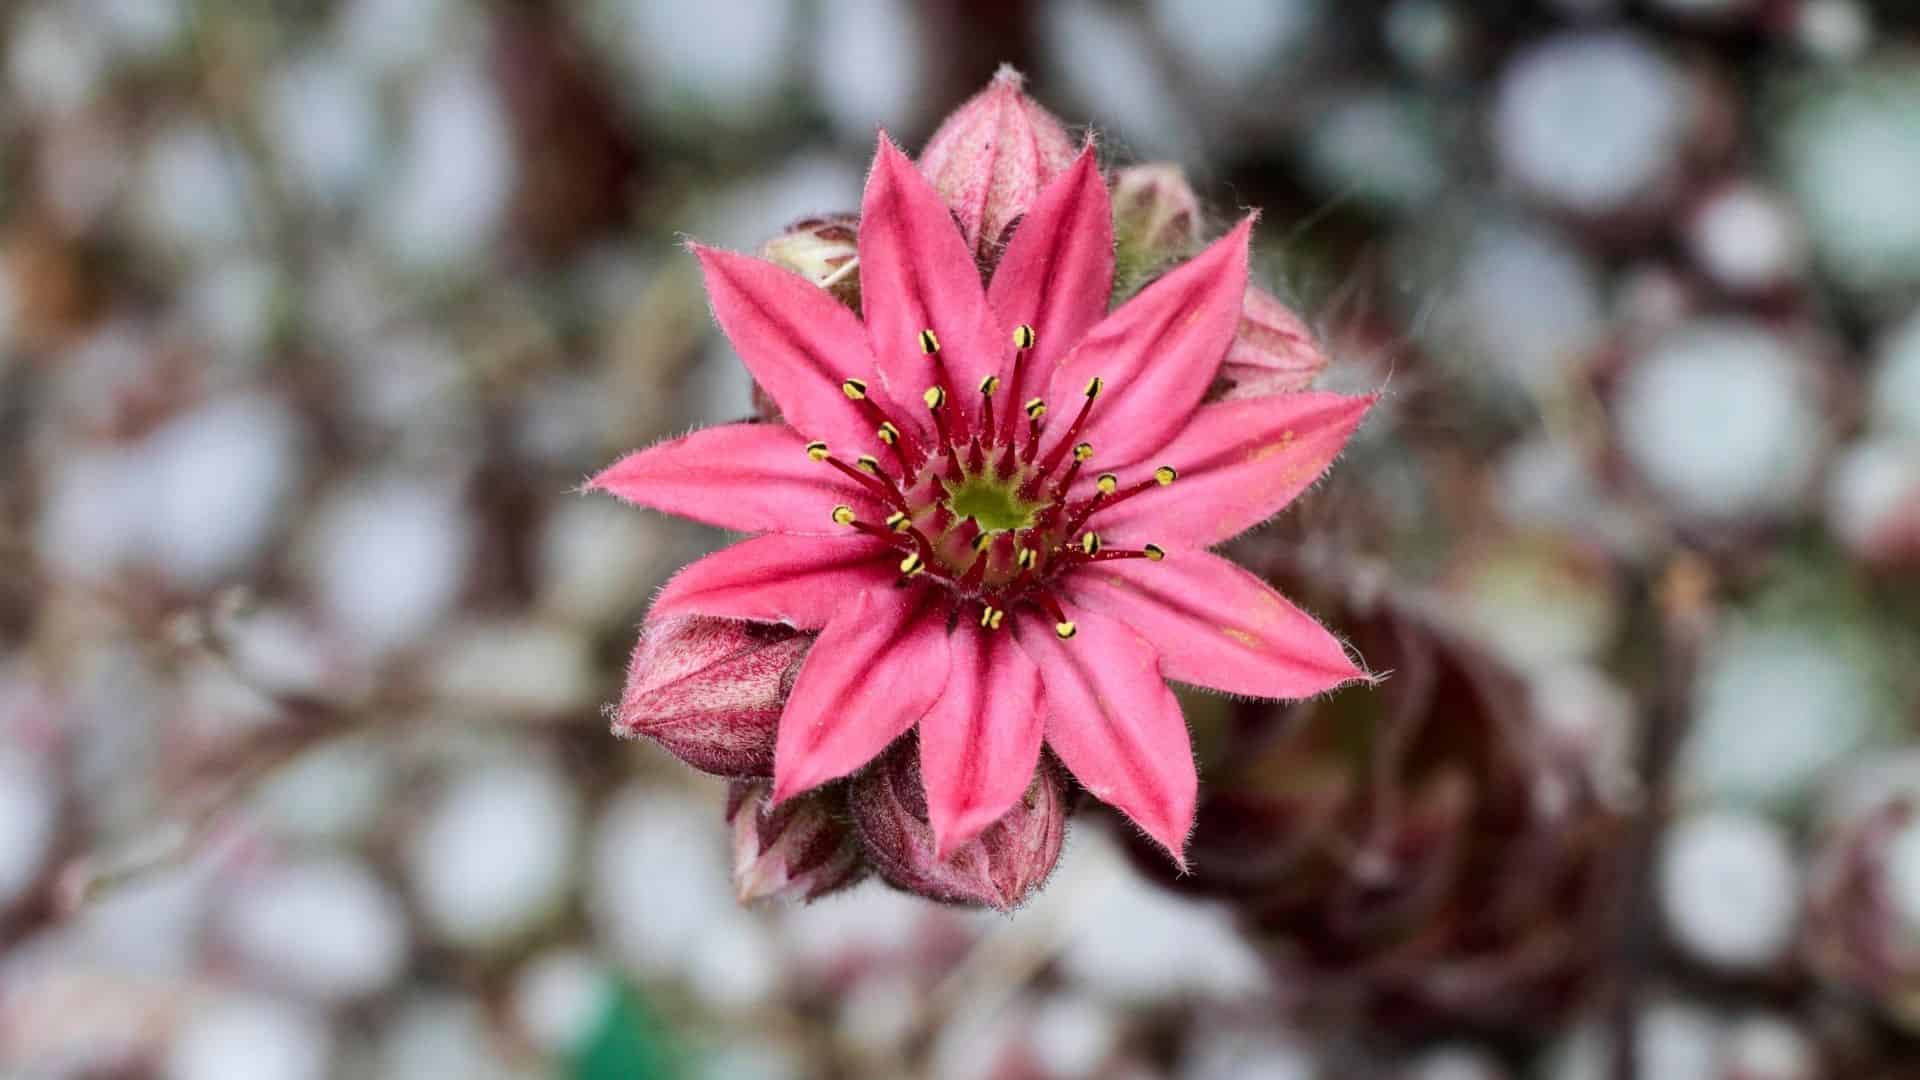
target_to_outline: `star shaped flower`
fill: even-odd
[[[625,457],[589,483],[634,503],[755,536],[685,567],[655,600],[649,621],[697,615],[817,631],[779,715],[771,802],[777,804],[855,772],[916,727],[929,818],[940,853],[955,852],[1016,806],[1049,750],[1088,791],[1125,814],[1181,863],[1198,784],[1187,727],[1167,679],[1260,699],[1304,698],[1365,676],[1335,637],[1259,579],[1208,549],[1271,517],[1326,471],[1373,399],[1307,392],[1204,403],[1234,338],[1246,292],[1252,217],[1109,313],[1115,247],[1109,194],[1090,146],[1039,191],[984,284],[974,248],[943,198],[883,133],[863,196],[857,244],[861,315],[815,284],[759,258],[694,245],[716,317],[782,419],[709,428]]]

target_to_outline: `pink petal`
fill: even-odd
[[[990,281],[988,296],[1002,336],[995,344],[1011,357],[1011,334],[1023,323],[1035,330],[1035,344],[1023,362],[1018,383],[1009,377],[1001,392],[1020,404],[1046,388],[1046,374],[1105,316],[1114,270],[1114,243],[1111,202],[1090,144],[1066,173],[1048,185],[1016,229]]]
[[[605,491],[633,503],[720,527],[743,532],[781,532],[797,534],[837,534],[846,531],[831,518],[835,506],[848,505],[864,520],[880,521],[890,512],[869,490],[825,463],[813,461],[806,452],[807,439],[787,425],[744,423],[711,427],[628,455],[587,482],[586,489]]]
[[[1158,280],[1099,323],[1054,370],[1047,392],[1055,441],[1065,437],[1069,419],[1082,404],[1084,391],[1093,376],[1103,379],[1104,387],[1081,438],[1093,443],[1099,461],[1132,461],[1161,447],[1178,433],[1213,381],[1234,334],[1246,285],[1252,216],[1200,254]]]
[[[1335,637],[1260,579],[1224,558],[1199,550],[1175,549],[1158,562],[1137,559],[1094,563],[1075,572],[1067,578],[1066,590],[1084,606],[1118,618],[1154,644],[1166,678],[1254,697],[1280,699],[1306,698],[1364,676]]]
[[[825,538],[801,538],[771,535],[746,540],[700,559],[678,572],[656,599],[649,613],[649,620],[691,614],[787,624],[807,631],[824,627],[855,593],[889,588],[898,575],[898,552],[880,540],[860,535]]]
[[[1001,351],[982,339],[987,315],[985,296],[973,255],[938,193],[883,132],[864,193],[858,239],[863,311],[871,347],[879,368],[896,399],[917,407],[919,397],[947,371],[951,406],[970,419],[976,412],[977,385],[988,375],[997,373]],[[928,329],[934,332],[940,350],[932,357],[924,353],[919,336]]]
[[[1069,165],[1076,147],[1059,120],[1023,93],[1023,76],[1004,65],[985,89],[961,105],[943,121],[921,154],[920,167],[947,202],[970,245],[985,257],[998,244],[1007,225],[1026,212],[1044,184]]]
[[[776,750],[774,803],[858,770],[921,719],[940,695],[948,676],[947,609],[942,593],[928,586],[864,591],[849,600],[843,595],[832,597],[838,607],[804,662],[781,720]]]
[[[1039,757],[1043,734],[1042,690],[1039,670],[1006,632],[983,630],[963,622],[949,638],[950,666],[945,692],[920,723],[920,759],[938,858],[947,856],[1002,817],[1027,790]]]
[[[1296,393],[1210,404],[1197,409],[1188,427],[1134,471],[1163,464],[1176,468],[1178,479],[1171,486],[1151,489],[1094,515],[1091,525],[1109,542],[1202,548],[1226,540],[1275,514],[1326,471],[1376,398],[1372,395],[1352,397],[1323,393]],[[1131,471],[1119,470],[1124,483]]]
[[[760,387],[773,399],[784,419],[807,438],[825,440],[849,460],[862,453],[885,454],[871,419],[841,388],[849,377],[872,382],[876,369],[862,322],[828,291],[764,259],[697,245],[690,245],[703,270],[707,291],[720,325]],[[869,393],[891,414],[897,414],[881,387],[869,385]]]
[[[1184,845],[1194,817],[1197,777],[1188,731],[1177,701],[1161,675],[1155,649],[1134,630],[1116,619],[1068,605],[1065,612],[1078,628],[1073,638],[1061,641],[1049,620],[1025,614],[1017,622],[1017,641],[1040,668],[1046,691],[1046,743],[1090,793],[1122,811],[1184,866]]]

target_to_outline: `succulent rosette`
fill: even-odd
[[[1365,676],[1339,640],[1264,582],[1208,549],[1268,519],[1322,475],[1357,426],[1373,399],[1307,392],[1209,402],[1242,323],[1253,215],[1113,309],[1115,212],[1091,144],[1063,166],[1005,145],[1009,126],[1037,122],[1017,84],[1004,76],[947,122],[923,161],[937,186],[882,133],[860,207],[853,268],[841,260],[805,275],[766,259],[693,244],[717,320],[771,405],[767,420],[712,427],[629,455],[588,484],[643,506],[755,536],[684,568],[656,599],[616,726],[683,742],[691,730],[727,745],[712,709],[662,735],[661,701],[707,694],[657,647],[660,628],[727,623],[704,639],[713,664],[751,667],[760,680],[741,697],[746,727],[764,727],[774,671],[781,681],[768,802],[773,807],[853,775],[894,747],[914,746],[915,769],[890,769],[887,785],[920,784],[889,836],[917,836],[907,817],[925,824],[925,863],[948,863],[992,830],[1033,833],[1040,848],[1059,849],[1051,824],[1002,823],[1010,814],[1063,813],[1046,753],[1182,864],[1198,783],[1187,727],[1168,679],[1256,699],[1302,699]],[[754,756],[735,745],[711,760],[681,752],[698,766],[737,774]],[[823,284],[857,272],[859,314]],[[815,635],[801,659],[785,641],[794,631]]]
[[[1296,704],[1237,703],[1207,758],[1218,764],[1199,810],[1189,873],[1175,876],[1148,851],[1135,851],[1144,871],[1182,893],[1228,901],[1287,986],[1301,992],[1300,1010],[1318,1024],[1413,1037],[1461,1026],[1496,1032],[1535,1031],[1562,1020],[1592,998],[1606,968],[1607,921],[1617,910],[1625,813],[1603,789],[1594,745],[1571,748],[1544,715],[1528,682],[1484,647],[1404,597],[1390,597],[1328,570],[1306,575],[1289,563],[1286,582],[1309,582],[1369,659],[1395,673],[1376,692],[1347,692]]]

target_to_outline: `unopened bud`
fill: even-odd
[[[771,776],[779,715],[813,637],[780,625],[688,616],[652,622],[644,631],[632,659],[623,696],[613,722],[613,732],[624,737],[646,735],[695,768],[726,777]]]
[[[1116,277],[1122,296],[1134,290],[1160,267],[1193,254],[1200,246],[1202,221],[1198,199],[1183,170],[1176,164],[1154,163],[1124,167],[1114,174],[1112,192],[1116,254]]]
[[[1221,370],[1221,379],[1231,385],[1223,397],[1230,400],[1308,389],[1329,361],[1303,320],[1273,294],[1254,286],[1248,286],[1235,336]]]
[[[1058,859],[1065,832],[1066,790],[1057,770],[1043,761],[1021,800],[1006,815],[943,860],[937,857],[915,740],[903,740],[854,783],[850,804],[868,859],[889,885],[943,902],[1013,910],[1044,883]]]
[[[790,799],[774,809],[769,809],[770,782],[737,780],[730,785],[727,815],[733,834],[733,881],[742,904],[770,898],[810,901],[859,881],[866,873],[860,846],[847,810],[845,785],[830,786]]]
[[[1078,149],[1059,120],[1023,93],[1024,77],[1010,66],[1003,66],[986,88],[960,106],[944,120],[922,152],[918,164],[955,215],[968,242],[984,265],[993,262],[1011,225],[1029,210],[1044,185],[1071,165]]]
[[[857,311],[860,303],[859,275],[857,271],[857,214],[835,214],[803,219],[794,223],[763,246],[762,253],[768,260],[825,288],[849,307]]]

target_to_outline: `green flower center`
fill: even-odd
[[[1017,482],[998,481],[989,474],[977,474],[969,477],[950,492],[947,504],[950,511],[959,518],[971,517],[987,532],[1001,532],[1029,527],[1042,503],[1022,501],[1017,494]]]

